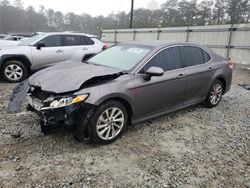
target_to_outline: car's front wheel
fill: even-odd
[[[88,133],[89,137],[92,142],[97,143],[107,144],[112,142],[115,140],[122,134],[128,123],[128,114],[126,109],[123,104],[117,101],[108,101],[103,104],[98,108],[93,117],[90,121],[88,128]]]
[[[25,65],[21,61],[15,60],[9,60],[11,61],[7,61],[2,65],[1,72],[3,77],[7,82],[16,83],[22,81],[28,77],[28,71]]]
[[[204,102],[206,107],[211,108],[212,108],[218,105],[221,100],[223,92],[223,85],[221,81],[219,80],[215,80],[212,84],[208,93]]]

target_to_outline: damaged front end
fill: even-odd
[[[45,69],[34,74],[29,79],[22,82],[15,87],[9,99],[8,110],[10,112],[19,112],[24,99],[27,98],[28,102],[27,110],[36,112],[40,117],[44,126],[63,124],[68,126],[79,125],[76,127],[86,127],[87,121],[91,116],[96,107],[94,104],[90,104],[86,101],[91,94],[89,93],[74,94],[75,92],[79,93],[79,90],[98,85],[100,85],[113,80],[124,74],[121,70],[107,67],[91,65],[90,64],[76,63],[77,64],[65,65],[60,65]]]
[[[20,112],[22,102],[26,98],[28,102],[27,110],[32,111],[37,113],[42,121],[42,126],[55,126],[59,124],[63,124],[68,126],[72,126],[80,123],[82,118],[86,118],[89,113],[95,109],[94,105],[86,103],[85,101],[90,94],[86,94],[75,96],[71,93],[58,94],[41,90],[41,88],[30,85],[28,81],[24,81],[14,88],[13,92],[9,99],[8,112]]]
[[[84,102],[88,98],[88,94],[86,94],[78,96],[74,96],[74,95],[69,93],[57,95],[57,94],[50,92],[42,91],[40,88],[31,86],[30,90],[27,94],[28,106],[27,110],[35,111],[41,118],[45,125],[56,125],[59,123],[63,123],[66,125],[70,126],[75,124],[76,122],[76,116],[77,112],[82,111],[87,112],[93,105]]]

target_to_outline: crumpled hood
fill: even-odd
[[[53,92],[58,94],[60,93],[64,93],[78,90],[85,82],[89,80],[94,78],[117,74],[123,72],[119,69],[102,66],[100,66],[78,62],[68,62],[66,63],[62,63],[56,66],[51,67],[40,71],[36,73],[29,78],[29,84],[35,86],[39,87],[44,91]]]

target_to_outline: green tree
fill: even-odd
[[[63,16],[62,12],[58,11],[54,13],[54,26],[56,31],[63,31],[64,27],[64,14]]]
[[[226,8],[226,0],[215,0],[215,3],[213,11],[213,23],[216,24],[223,24],[225,20]]]
[[[180,0],[178,10],[180,14],[180,25],[184,26],[187,25],[195,25],[199,24],[197,23],[198,13],[199,15],[197,4],[197,0],[188,1],[186,0]]]
[[[229,17],[229,23],[243,23],[245,21],[245,17],[248,1],[249,0],[228,0],[226,4],[227,9],[226,10],[227,13]]]
[[[197,23],[198,25],[202,25],[211,24],[212,22],[212,11],[213,1],[211,0],[204,0],[200,2],[198,6],[198,12],[199,10]]]
[[[178,9],[179,9],[179,2],[175,0],[168,0],[162,5],[161,10],[161,16],[162,24],[163,26],[167,26],[169,27],[181,25],[180,13]]]
[[[14,6],[19,9],[23,10],[24,6],[23,8],[23,2],[20,0],[15,0],[14,2]]]

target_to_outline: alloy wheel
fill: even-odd
[[[21,79],[23,75],[23,71],[22,68],[18,65],[15,64],[11,64],[6,67],[4,73],[5,71],[5,76],[10,80],[15,81],[20,79],[20,77]]]
[[[215,84],[211,91],[210,98],[210,100],[211,104],[215,105],[218,104],[221,98],[222,94],[222,86],[219,84]]]
[[[100,116],[97,121],[96,130],[97,128],[97,133],[100,138],[104,140],[111,140],[118,136],[121,131],[122,131],[125,121],[124,114],[122,110],[117,107],[113,107],[104,111]]]

